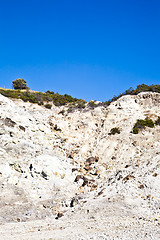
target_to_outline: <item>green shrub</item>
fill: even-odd
[[[39,107],[40,106],[44,105],[43,100],[42,102],[38,102]]]
[[[64,109],[62,110],[57,114],[61,114],[64,115],[65,114],[65,110]]]
[[[43,105],[46,107],[44,108],[51,109],[52,105],[51,104],[50,104]]]
[[[114,129],[113,127],[110,131],[109,135],[121,134],[120,133],[120,129],[116,127]]]
[[[79,102],[77,106],[80,110],[81,109],[85,108],[85,103],[83,102]]]
[[[46,94],[56,94],[52,91],[48,91],[50,90],[46,91]]]
[[[158,115],[158,119],[155,121],[155,125],[160,125],[160,117]]]
[[[147,128],[148,127],[153,128],[154,126],[154,121],[153,123],[152,119],[146,118],[145,120]]]
[[[139,128],[135,127],[133,129],[133,133],[136,134],[138,134],[139,130]]]
[[[67,110],[68,113],[72,113],[74,110],[74,108],[73,107],[69,107]]]
[[[110,105],[111,101],[106,101],[102,104],[107,107],[108,106]]]
[[[147,118],[144,120],[141,119],[137,120],[137,121],[134,126],[133,128],[133,132],[134,134],[138,134],[139,130],[142,130],[146,128],[147,127],[153,128],[154,126],[154,121],[153,123],[152,119]]]

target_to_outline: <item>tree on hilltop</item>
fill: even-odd
[[[28,89],[27,84],[27,83],[24,79],[20,78],[17,79],[12,82],[14,89]]]

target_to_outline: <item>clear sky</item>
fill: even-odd
[[[12,88],[12,80],[19,78],[24,78],[27,82],[28,86],[32,89],[44,92],[48,90],[63,94],[67,93],[75,97],[87,100],[91,99],[104,101],[124,91],[130,87],[135,87],[139,84],[160,84],[160,0],[0,0],[0,87]]]

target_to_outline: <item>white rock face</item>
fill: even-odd
[[[122,218],[128,218],[128,228],[134,229],[133,219],[139,219],[139,225],[149,223],[149,233],[157,237],[147,239],[159,239],[160,235],[154,235],[153,225],[155,229],[160,220],[160,126],[145,129],[136,135],[131,132],[137,120],[148,117],[155,121],[160,114],[160,93],[141,93],[136,96],[124,96],[112,103],[107,107],[98,104],[94,109],[77,110],[69,114],[66,107],[55,107],[50,110],[40,106],[29,103],[25,103],[20,100],[12,100],[0,95],[0,181],[1,185],[0,198],[0,222],[26,221],[50,217],[54,218],[63,212],[62,220],[67,224],[68,219],[72,219],[78,232],[70,234],[77,239],[85,239],[83,234],[79,233],[80,229],[85,229],[84,222],[88,222],[89,226],[94,228],[98,222],[105,226],[105,218],[110,219],[110,223],[123,222]],[[121,134],[108,135],[113,127],[118,127]],[[133,233],[133,238],[127,238],[131,235],[127,231],[122,239],[135,239],[136,234]],[[100,239],[98,230],[94,230],[96,239]],[[106,238],[107,235],[103,234],[104,239],[115,239],[116,233],[110,238]],[[90,221],[92,217],[96,220],[92,226]],[[77,221],[81,221],[81,227],[77,228]],[[88,239],[92,239],[93,236],[90,231]],[[93,156],[90,163],[85,160]],[[62,109],[66,110],[64,114],[59,114]],[[105,233],[101,226],[100,231]],[[138,239],[145,239],[144,236]]]

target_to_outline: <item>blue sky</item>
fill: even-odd
[[[142,83],[149,84],[160,84],[160,0],[22,0],[0,0],[0,87],[12,88],[12,81],[18,78],[24,78],[31,89],[42,91],[50,90],[62,94],[66,93],[78,98],[88,100],[92,99],[104,101],[128,89]]]

